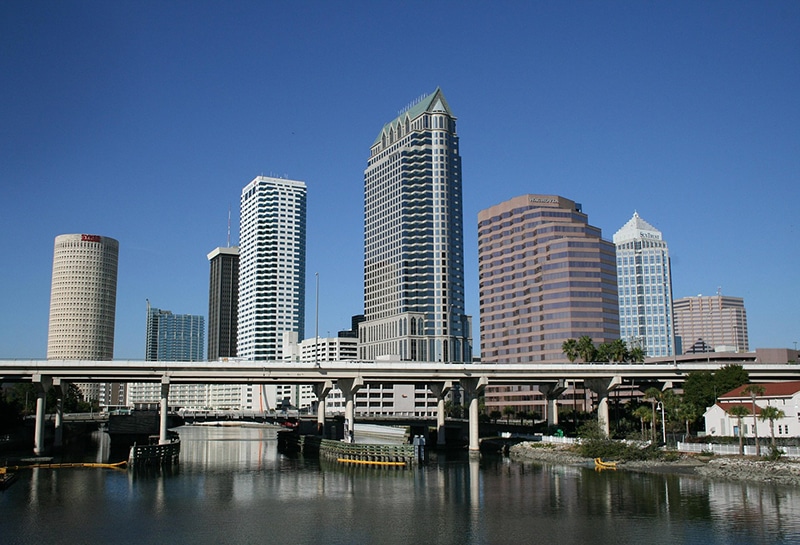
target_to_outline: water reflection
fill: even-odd
[[[425,467],[408,469],[344,465],[279,455],[275,431],[264,428],[187,427],[181,429],[181,463],[175,472],[125,472],[90,469],[31,470],[0,496],[0,535],[5,543],[91,543],[111,540],[114,544],[172,541],[178,543],[397,543],[535,543],[696,544],[751,543],[800,543],[800,489],[707,481],[692,476],[639,474],[621,471],[596,473],[592,468],[522,464],[499,458],[439,457]],[[109,453],[105,438],[99,436],[94,451],[85,454],[85,459],[95,461]]]

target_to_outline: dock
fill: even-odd
[[[149,444],[142,445],[134,444],[130,449],[128,462],[128,466],[132,468],[153,467],[165,467],[177,464],[179,460],[180,448],[180,439],[177,433],[170,432],[167,443],[159,444],[158,440],[158,436],[151,436]]]

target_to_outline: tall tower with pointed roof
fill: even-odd
[[[643,219],[635,212],[632,218],[615,233],[613,240],[616,247],[620,326],[621,338],[631,347],[640,346],[648,357],[671,356],[676,354],[674,331],[671,272],[668,248],[661,232]]]
[[[464,313],[464,282],[461,160],[455,118],[441,90],[437,89],[414,104],[384,126],[372,144],[364,179],[365,195],[364,252],[364,292],[365,320],[359,327],[359,358],[369,360],[382,357],[411,361],[471,362],[471,318]]]

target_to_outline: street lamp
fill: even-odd
[[[319,347],[318,343],[319,335],[318,323],[319,311],[319,274],[317,271],[315,274],[316,286],[315,309],[315,366],[319,367]]]
[[[660,401],[659,401],[656,408],[661,411],[662,434],[662,439],[664,444],[666,445],[665,419],[664,414],[664,404]]]

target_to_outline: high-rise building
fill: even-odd
[[[461,159],[455,119],[440,89],[417,102],[383,127],[372,144],[365,174],[364,279],[365,320],[359,327],[359,358],[371,360],[386,357],[414,361],[471,362],[471,318],[464,313],[464,281]]]
[[[680,298],[674,301],[675,334],[680,340],[684,353],[714,351],[737,352],[748,352],[749,346],[746,311],[743,298],[727,296],[719,294],[711,296],[701,296]]]
[[[146,345],[145,361],[177,361],[184,362],[204,360],[204,317],[199,315],[179,314],[174,314],[170,311],[151,307],[148,300],[147,305]]]
[[[589,336],[597,345],[619,339],[619,319],[614,245],[602,238],[601,230],[588,224],[588,218],[579,204],[557,195],[523,195],[479,212],[478,243],[481,350],[482,363],[551,363],[568,361],[561,348],[565,340]]]
[[[145,346],[145,361],[178,361],[183,362],[200,361],[204,360],[204,317],[199,315],[177,314],[151,306],[148,299],[147,306]],[[209,406],[209,385],[201,384],[178,384],[170,386],[169,397],[169,406],[176,407],[204,408]],[[127,406],[141,406],[156,407],[160,401],[161,387],[160,383],[129,383],[128,388]]]
[[[237,340],[237,357],[250,360],[280,361],[285,359],[285,338],[294,336],[295,341],[304,335],[305,321],[306,201],[307,188],[304,182],[270,177],[258,176],[243,188],[241,198],[240,245]],[[263,411],[273,409],[285,396],[273,386],[242,385],[241,409]]]
[[[66,234],[55,237],[48,333],[47,358],[59,360],[113,360],[114,350],[115,316],[119,242],[112,238],[89,234]],[[124,404],[124,386],[108,384],[88,383],[77,385],[87,400],[97,401],[104,407]]]
[[[243,359],[276,361],[282,359],[283,332],[294,332],[303,337],[305,324],[306,199],[306,184],[300,181],[259,176],[244,187],[241,198],[239,299],[237,355]]]
[[[565,340],[588,336],[598,345],[619,339],[619,325],[614,245],[602,238],[601,230],[589,224],[580,204],[558,195],[521,195],[478,213],[478,243],[481,355],[482,364],[505,363],[558,363],[569,361],[561,348]],[[541,417],[547,409],[545,397],[536,387],[521,386],[488,386],[485,391],[485,404],[488,411],[500,411],[511,406],[515,411],[533,413]],[[572,407],[585,405],[584,394],[579,395],[573,384],[559,400]]]
[[[80,234],[64,234],[55,238],[48,335],[47,359],[112,360],[114,351],[115,316],[119,242],[115,239],[98,235]]]
[[[208,254],[210,266],[208,330],[208,361],[215,361],[221,358],[236,357],[238,298],[239,259],[239,247],[219,247]]]
[[[671,271],[668,247],[660,231],[634,213],[633,217],[615,233],[613,239],[616,249],[620,329],[621,338],[631,347],[640,347],[648,357],[675,356],[672,304]]]

